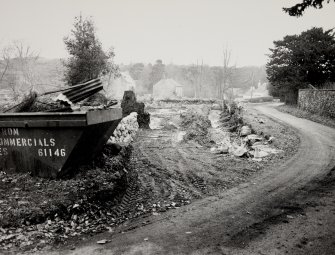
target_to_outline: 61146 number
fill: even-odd
[[[59,157],[65,157],[66,155],[66,150],[64,149],[38,149],[38,156],[43,157],[50,157],[54,156]]]

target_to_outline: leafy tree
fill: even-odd
[[[84,18],[80,15],[79,17],[75,17],[74,28],[71,32],[71,35],[64,38],[64,42],[68,51],[71,56],[64,62],[65,68],[66,66],[65,80],[71,85],[77,84],[100,76],[101,75],[112,74],[117,76],[119,73],[118,67],[112,62],[115,55],[113,49],[107,51],[103,51],[101,43],[95,35],[95,27],[92,19]]]
[[[302,16],[305,9],[309,7],[313,7],[317,9],[321,9],[323,6],[323,2],[327,2],[328,3],[332,0],[303,0],[302,2],[293,6],[289,8],[283,8],[283,10],[289,14],[291,16],[295,16],[297,17]],[[335,0],[333,0],[334,1],[335,3]]]
[[[298,89],[307,87],[309,83],[315,87],[320,87],[327,82],[335,82],[335,41],[333,29],[325,31],[321,28],[313,28],[298,35],[285,36],[283,40],[274,41],[275,48],[270,49],[271,53],[266,68],[267,77],[272,87],[271,89],[272,93],[284,96],[287,103],[296,103],[297,99]]]
[[[129,73],[131,77],[135,80],[139,80],[144,69],[144,64],[142,63],[138,63],[131,65],[131,67],[129,69]]]

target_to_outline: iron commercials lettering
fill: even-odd
[[[37,155],[40,157],[62,157],[66,156],[66,152],[64,148],[61,149],[56,147],[56,140],[53,138],[34,138],[20,137],[19,130],[18,128],[2,128],[1,133],[2,137],[0,137],[0,156],[4,156],[8,155],[8,147],[30,147],[37,148]]]

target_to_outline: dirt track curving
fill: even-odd
[[[210,196],[183,207],[146,219],[151,224],[141,224],[141,218],[127,226],[119,229],[119,233],[99,235],[88,242],[83,243],[74,250],[58,251],[54,254],[238,254],[263,254],[261,241],[255,241],[259,235],[265,235],[268,239],[268,243],[277,238],[273,236],[276,231],[272,229],[279,225],[287,229],[290,224],[289,220],[283,220],[282,215],[303,214],[304,208],[296,204],[297,200],[296,195],[301,193],[303,189],[309,190],[308,187],[317,179],[323,180],[335,165],[335,130],[307,120],[294,117],[287,114],[278,112],[269,105],[258,105],[254,107],[260,112],[295,129],[299,135],[301,142],[298,152],[282,166],[264,171],[248,182],[214,196]],[[264,254],[283,254],[285,250],[280,250],[271,245]],[[104,238],[112,241],[104,246],[96,246],[96,241]],[[193,167],[206,167],[195,162],[202,156],[193,154]],[[296,254],[302,248],[298,246],[291,250],[290,254]],[[308,191],[304,196],[300,196],[301,200],[308,199]],[[324,250],[332,248],[328,245]],[[288,235],[283,239],[290,239]],[[178,154],[183,158],[183,153]],[[185,160],[185,164],[191,164]]]

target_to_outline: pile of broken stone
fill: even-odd
[[[238,157],[243,157],[250,158],[256,161],[260,161],[271,154],[281,153],[282,151],[274,148],[269,145],[274,141],[275,138],[271,136],[269,137],[267,136],[265,137],[252,133],[252,129],[249,126],[245,125],[240,128],[240,129],[236,138],[232,140],[230,137],[226,137],[223,141],[219,141],[216,146],[210,149],[212,153],[219,154],[227,154],[232,155]]]
[[[133,112],[128,115],[128,116],[124,117],[118,125],[113,134],[110,138],[107,143],[109,144],[114,143],[118,143],[127,144],[131,143],[136,135],[139,128],[139,125],[137,121],[137,112]]]

